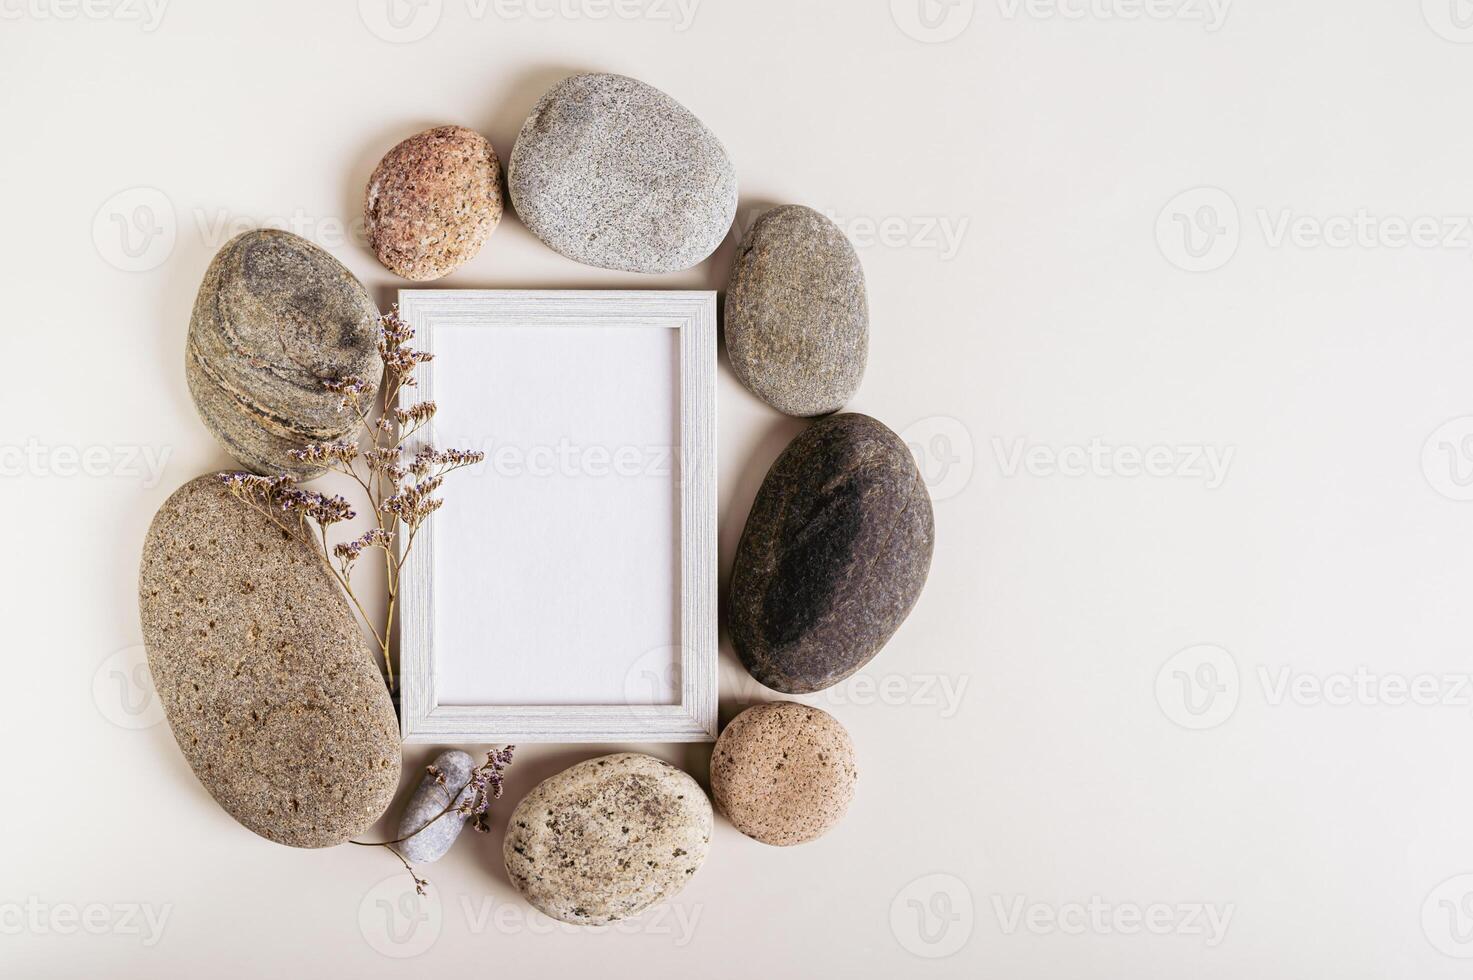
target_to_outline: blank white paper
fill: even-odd
[[[454,705],[678,704],[680,586],[679,421],[679,331],[656,327],[532,327],[440,324],[435,327],[433,367],[437,446],[482,450],[487,461],[449,476],[443,491],[446,504],[428,523],[433,526],[436,684],[439,703]]]

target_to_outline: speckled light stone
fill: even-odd
[[[253,472],[272,474],[286,472],[305,479],[321,474],[324,469],[294,461],[287,453],[308,443],[342,439],[356,427],[353,412],[340,408],[341,397],[325,389],[322,382],[358,375],[377,385],[383,369],[377,352],[378,312],[362,284],[328,253],[299,236],[280,230],[263,229],[243,233],[224,245],[208,267],[196,299],[187,339],[185,374],[201,419],[228,453]]]
[[[778,410],[794,416],[816,416],[839,410],[855,394],[862,380],[867,360],[869,323],[864,274],[856,252],[841,230],[825,216],[805,206],[778,206],[762,215],[744,239],[736,258],[724,305],[725,340],[734,373],[754,394]]]
[[[503,213],[499,161],[490,143],[479,134],[456,125],[433,128],[404,140],[389,151],[373,172],[365,192],[365,217],[370,246],[384,267],[410,280],[423,281],[441,278],[475,256],[495,229]]]
[[[510,880],[535,908],[556,919],[577,924],[598,925],[632,916],[680,891],[704,861],[708,850],[713,821],[711,805],[698,784],[684,772],[645,754],[621,753],[585,761],[543,781],[522,800],[510,817],[503,852]]]
[[[675,272],[698,264],[719,246],[733,222],[737,203],[736,173],[721,143],[694,115],[664,93],[635,79],[613,74],[579,74],[560,81],[538,101],[522,127],[508,164],[508,187],[513,207],[530,231],[551,248],[576,261],[603,268],[649,273]]]
[[[898,435],[865,414],[846,413],[819,420],[796,437],[774,463],[758,492],[737,549],[730,583],[730,630],[736,653],[759,682],[783,693],[810,693],[841,682],[873,658],[899,627],[916,602],[928,574],[934,543],[934,521],[930,497],[910,452]]]
[[[745,835],[766,844],[786,846],[804,843],[825,834],[843,816],[853,796],[857,773],[852,742],[845,728],[828,713],[796,702],[772,702],[747,709],[731,721],[715,744],[711,767],[711,789],[718,809]]]
[[[436,757],[432,764],[445,777],[445,785],[441,785],[431,774],[426,774],[405,806],[395,838],[406,838],[397,846],[404,856],[413,863],[424,864],[439,860],[450,848],[463,830],[467,817],[456,809],[446,810],[453,798],[462,804],[469,795],[468,783],[475,764],[471,756],[461,750],[447,750]]]
[[[152,678],[174,736],[196,776],[225,811],[250,830],[278,843],[301,847],[334,846],[366,831],[390,804],[400,776],[398,722],[388,693],[345,599],[313,550],[223,487],[213,474],[186,483],[162,505],[147,533],[140,565],[139,598],[142,629]]]

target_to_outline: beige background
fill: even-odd
[[[189,0],[0,1],[0,157],[8,367],[0,460],[10,537],[0,576],[7,628],[0,878],[0,972],[8,976],[536,976],[1449,977],[1465,975],[1473,930],[1470,648],[1473,301],[1473,133],[1463,116],[1473,61],[1464,0],[1088,0],[621,2],[514,3],[428,0],[390,22],[387,1],[229,4]],[[854,733],[863,781],[846,821],[823,841],[793,850],[766,849],[719,823],[708,864],[672,905],[618,929],[576,934],[528,911],[503,879],[498,834],[467,839],[429,873],[437,900],[405,918],[393,859],[362,848],[300,853],[259,841],[224,816],[190,775],[137,672],[136,556],[150,516],[174,486],[227,462],[193,414],[181,358],[192,295],[212,251],[237,229],[282,222],[331,249],[387,303],[396,284],[351,232],[368,171],[394,141],[432,124],[459,123],[487,133],[504,160],[534,99],[564,73],[593,69],[632,73],[676,96],[720,135],[740,170],[743,228],[769,203],[802,202],[832,212],[861,247],[874,324],[868,374],[854,405],[916,440],[936,497],[938,547],[928,587],[909,622],[859,680],[813,698]],[[724,286],[733,244],[690,272],[654,279],[581,268],[542,247],[511,217],[446,287]],[[749,397],[723,366],[719,397],[723,568],[766,467],[799,428]],[[543,745],[521,753],[500,817],[537,781],[599,749]],[[724,712],[767,697],[723,653]],[[706,749],[650,747],[704,779]]]

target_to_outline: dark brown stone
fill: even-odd
[[[785,693],[810,693],[839,683],[871,660],[899,627],[915,603],[928,574],[935,538],[930,497],[906,445],[882,423],[862,414],[846,413],[818,421],[796,438],[773,464],[753,504],[735,559],[730,588],[730,631],[736,651],[751,674],[766,686]]]

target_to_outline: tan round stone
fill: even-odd
[[[370,246],[383,265],[407,279],[422,281],[443,277],[476,255],[499,222],[503,209],[498,158],[489,142],[479,134],[459,126],[444,126],[422,132],[399,143],[383,158],[370,179],[365,195],[365,217]]]
[[[717,807],[741,832],[761,842],[781,846],[805,843],[825,834],[843,816],[852,798],[857,775],[852,742],[844,727],[825,711],[795,702],[772,702],[747,709],[730,722],[714,746],[710,782]]]
[[[695,874],[707,855],[713,822],[711,805],[698,784],[686,773],[652,757],[636,753],[620,753],[587,760],[544,780],[517,805],[509,820],[502,854],[511,882],[533,906],[554,919],[574,924],[595,926],[638,915],[649,906],[675,896]]]

